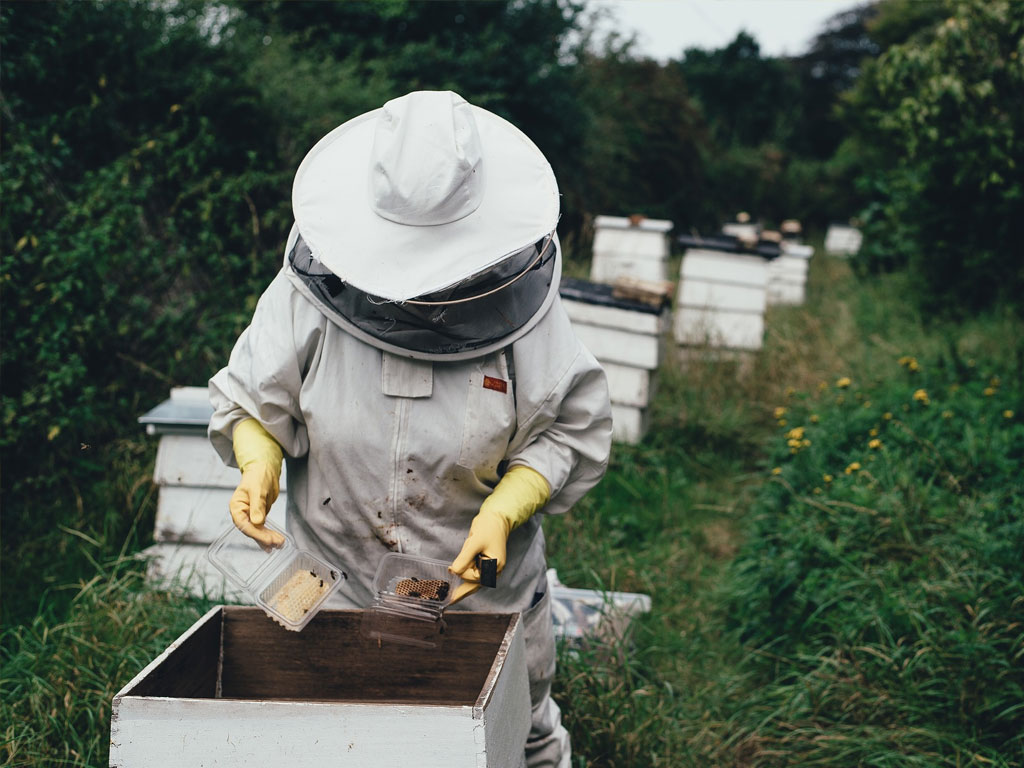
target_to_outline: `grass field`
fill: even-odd
[[[770,309],[765,349],[750,365],[668,361],[661,373],[651,432],[640,447],[617,446],[605,481],[567,516],[547,521],[549,560],[569,586],[646,592],[654,606],[624,638],[562,653],[556,693],[573,736],[577,766],[1023,766],[1024,756],[1024,484],[1019,467],[1024,450],[1024,332],[1013,318],[994,315],[956,326],[926,324],[903,299],[907,288],[900,275],[861,283],[842,260],[814,258],[806,307]],[[114,544],[67,532],[65,543],[93,564],[76,586],[67,616],[40,615],[4,632],[0,760],[10,766],[105,766],[112,694],[205,610],[207,604],[147,591],[136,564]]]

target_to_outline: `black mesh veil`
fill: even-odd
[[[370,295],[346,283],[317,261],[300,235],[288,254],[288,263],[315,298],[346,321],[370,337],[391,346],[428,356],[461,355],[492,347],[524,326],[545,306],[555,278],[558,248],[556,239],[547,237],[507,258],[491,269],[444,289],[408,302],[395,302]]]

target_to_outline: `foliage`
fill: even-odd
[[[954,4],[951,16],[936,28],[925,29],[909,42],[893,46],[866,70],[851,98],[850,111],[858,114],[856,126],[866,166],[862,189],[871,201],[863,216],[865,245],[860,263],[865,272],[906,266],[917,279],[917,295],[927,312],[953,314],[972,313],[1002,300],[1024,310],[1024,264],[1015,245],[1022,241],[1024,224],[1019,214],[1024,196],[1021,169],[1024,159],[1024,111],[1019,97],[1024,84],[1024,10],[1019,3],[977,1]]]
[[[986,763],[1024,755],[1024,684],[1017,672],[1024,647],[1024,596],[1019,557],[1024,548],[1024,486],[1018,468],[1024,449],[1024,385],[1017,371],[1011,377],[971,360],[960,369],[949,358],[927,361],[904,355],[883,382],[876,384],[842,377],[777,409],[778,431],[767,460],[773,468],[755,504],[749,540],[736,557],[730,591],[732,615],[744,641],[758,650],[756,666],[764,680],[788,681],[805,696],[784,703],[786,719],[796,728],[825,729],[844,745],[848,762],[877,764],[894,759],[893,749],[928,756],[928,765],[960,765],[958,755],[976,755]],[[897,728],[914,730],[901,745],[887,746]]]
[[[5,766],[48,766],[55,765],[106,766],[109,746],[110,708],[113,696],[173,640],[199,618],[209,606],[205,601],[145,590],[143,565],[129,557],[97,563],[92,577],[75,585],[69,615],[65,621],[55,621],[41,614],[31,622],[5,631],[0,637],[0,686],[5,691],[0,706],[1,737],[0,756]]]
[[[51,546],[57,524],[69,524],[90,536],[122,541],[133,518],[112,502],[134,493],[140,479],[111,476],[119,456],[136,451],[124,439],[137,430],[134,419],[175,384],[203,381],[216,369],[252,308],[249,299],[275,270],[262,239],[259,212],[277,205],[282,176],[276,175],[267,128],[273,125],[256,92],[239,86],[239,66],[199,34],[201,15],[194,7],[145,4],[64,2],[45,4],[6,4],[3,8],[3,110],[6,122],[0,164],[4,180],[0,266],[3,385],[3,573],[5,582]],[[80,564],[72,555],[65,563],[68,578]],[[4,612],[19,608],[17,601],[4,600]]]

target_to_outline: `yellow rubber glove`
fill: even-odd
[[[283,453],[280,446],[257,420],[249,418],[236,425],[233,434],[233,445],[235,456],[242,473],[241,479],[229,502],[229,510],[235,526],[243,533],[256,541],[266,551],[284,544],[284,538],[278,533],[263,527],[270,507],[278,496]]]
[[[454,604],[480,589],[480,575],[475,559],[479,555],[497,559],[497,570],[500,574],[506,563],[508,536],[548,502],[551,487],[543,476],[528,466],[520,465],[509,469],[491,493],[484,501],[471,524],[470,531],[459,554],[449,567],[449,571],[460,576],[466,582],[457,588],[449,605]]]

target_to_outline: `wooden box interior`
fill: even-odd
[[[442,642],[434,649],[366,639],[361,632],[364,611],[323,610],[300,632],[287,631],[268,618],[259,608],[226,606],[199,627],[124,695],[150,697],[363,702],[413,704],[474,705],[478,700],[513,617],[506,614],[451,612],[445,615],[446,627]]]

